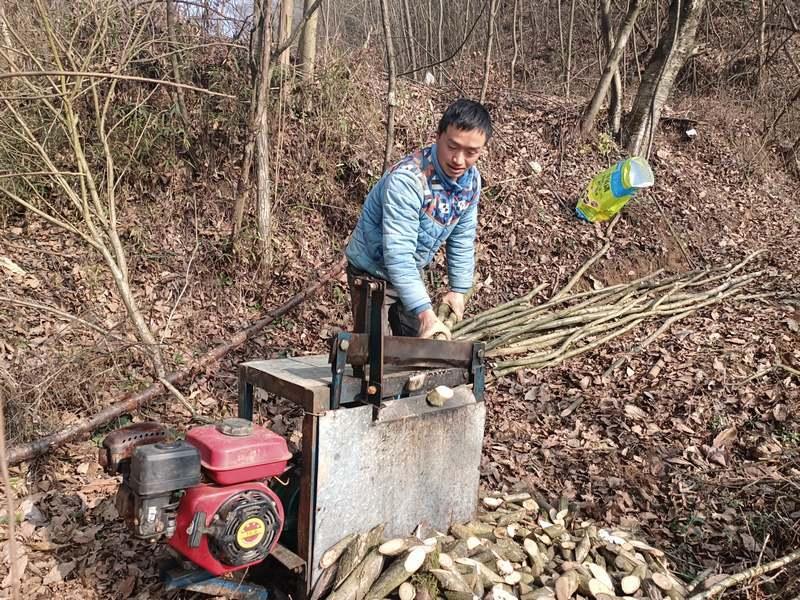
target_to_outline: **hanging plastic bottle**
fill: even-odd
[[[578,217],[589,222],[607,221],[616,215],[629,200],[641,189],[651,187],[654,182],[653,172],[646,160],[640,157],[634,157],[619,161],[613,166],[597,174],[590,183],[584,196],[577,202],[576,211]]]

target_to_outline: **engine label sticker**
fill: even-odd
[[[241,548],[248,549],[254,548],[262,541],[265,536],[266,530],[266,526],[262,519],[255,517],[251,517],[242,523],[237,530],[236,537],[237,543]]]

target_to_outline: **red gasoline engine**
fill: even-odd
[[[117,509],[137,537],[153,540],[166,538],[168,545],[183,557],[212,574],[219,575],[245,568],[264,560],[278,542],[284,523],[284,510],[278,496],[268,487],[269,479],[284,473],[291,456],[284,438],[245,419],[232,418],[219,424],[192,428],[183,441],[168,441],[167,430],[157,422],[136,424],[114,431],[105,438],[99,460],[109,474],[123,474],[123,481],[117,493]]]

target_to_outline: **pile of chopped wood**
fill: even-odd
[[[366,533],[348,535],[323,555],[319,567],[324,569],[315,586],[312,600],[326,597],[330,600],[377,600],[391,596],[406,600],[481,600],[512,600],[644,598],[655,600],[685,598],[691,590],[669,570],[663,552],[634,537],[630,532],[602,527],[594,522],[582,520],[569,509],[564,499],[554,508],[541,498],[522,493],[484,496],[477,520],[451,526],[449,533],[417,531],[418,535],[384,541],[384,525],[379,525]]]

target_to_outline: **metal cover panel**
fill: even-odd
[[[318,418],[318,460],[316,504],[311,572],[312,586],[319,574],[319,561],[324,551],[350,532],[362,532],[384,522],[386,536],[409,535],[420,522],[445,531],[451,523],[471,520],[477,506],[480,461],[485,419],[485,405],[476,401],[469,388],[461,385],[445,407],[435,409],[425,404],[424,395],[389,401],[377,421],[373,421],[373,407],[367,406],[328,411]]]

